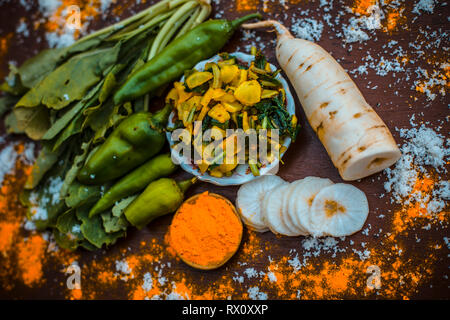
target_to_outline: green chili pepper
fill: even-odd
[[[89,218],[108,209],[114,205],[118,201],[131,195],[135,194],[143,189],[151,182],[158,178],[166,176],[174,172],[177,167],[172,161],[170,154],[163,154],[155,157],[131,172],[124,177],[112,186],[93,207],[90,211]]]
[[[124,213],[127,220],[134,226],[140,229],[142,228],[156,218],[176,211],[182,203],[184,198],[184,193],[191,185],[197,181],[197,178],[178,182],[172,179],[166,178],[161,178],[161,179],[151,182],[141,195],[138,196],[126,209]]]
[[[124,84],[119,88],[114,97],[114,102],[117,104],[133,100],[179,78],[185,71],[193,68],[195,64],[216,54],[226,43],[230,38],[234,32],[240,25],[248,20],[255,18],[260,19],[262,15],[255,13],[240,18],[233,21],[223,20],[210,20],[199,25],[190,31],[175,40],[157,55],[146,63],[132,74]]]
[[[101,184],[113,180],[122,176],[151,158],[161,150],[165,142],[164,128],[167,123],[168,117],[172,109],[171,105],[167,105],[154,115],[145,112],[141,113],[136,113],[123,120],[118,126],[92,156],[90,156],[84,166],[80,171],[77,177],[80,182],[84,184]]]

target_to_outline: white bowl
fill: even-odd
[[[167,132],[166,135],[171,148],[172,156],[179,163],[183,170],[195,176],[200,180],[221,186],[240,185],[256,178],[249,169],[248,164],[242,164],[238,165],[231,176],[218,178],[210,175],[206,172],[202,174],[199,169],[192,164],[183,159],[182,155],[178,154],[173,148],[174,142],[171,137],[171,132]],[[286,80],[279,73],[276,78],[281,82],[286,94],[287,110],[290,115],[295,115],[295,103]],[[275,159],[272,163],[260,168],[260,175],[271,174],[275,174],[279,164],[279,160]],[[250,64],[254,59],[255,56],[239,52],[230,54],[236,57],[240,61]],[[199,62],[194,68],[198,70],[204,70],[205,65],[209,62],[217,62],[221,59],[219,55],[217,55],[209,59]],[[285,137],[284,139],[283,146],[287,149],[279,156],[282,157],[291,143],[291,137]],[[174,120],[175,112],[170,113],[168,125],[170,127],[174,127]],[[272,71],[276,71],[276,67],[270,64]],[[180,80],[180,82],[184,82],[184,75]]]

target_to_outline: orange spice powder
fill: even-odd
[[[369,14],[369,9],[377,3],[377,0],[356,0],[354,3],[353,7],[352,5],[352,10],[353,12],[358,14],[363,15]]]
[[[6,55],[7,55],[11,40],[13,38],[14,34],[15,33],[11,32],[2,37],[0,37],[0,63],[3,63],[3,61]],[[2,79],[5,75],[1,73],[0,72],[0,76]]]
[[[43,271],[42,269],[45,251],[47,245],[44,239],[39,235],[33,235],[25,241],[18,244],[18,266],[21,271],[22,269],[22,276],[24,284],[29,285],[35,284],[42,280]]]
[[[217,264],[231,255],[238,248],[242,235],[242,224],[230,205],[224,200],[208,193],[204,192],[192,203],[186,202],[182,205],[173,220],[170,228],[169,239],[170,244],[174,249],[183,259],[199,265],[206,266]]]
[[[240,12],[245,11],[249,11],[256,10],[258,7],[259,0],[236,0],[236,9]]]
[[[448,222],[450,216],[449,211],[444,209],[440,212],[432,214],[429,214],[427,208],[429,203],[425,200],[420,202],[414,201],[414,194],[422,194],[422,197],[426,200],[425,195],[431,195],[433,191],[435,183],[435,180],[430,177],[424,176],[418,178],[409,197],[404,200],[404,205],[394,212],[392,227],[396,235],[407,231],[410,227],[414,227],[415,224],[421,224],[426,225],[427,223]]]
[[[16,221],[17,222],[8,222],[2,221],[0,224],[0,251],[3,255],[7,255],[7,253],[10,249],[13,243],[14,239],[19,231],[20,223]]]

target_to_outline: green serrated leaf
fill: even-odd
[[[101,103],[105,102],[113,90],[117,85],[117,82],[115,76],[113,72],[109,72],[111,73],[108,73],[105,79],[99,94],[99,102]]]
[[[91,146],[91,142],[89,141],[90,142],[85,142],[81,144],[81,153],[75,156],[71,166],[69,170],[67,172],[65,176],[64,181],[61,187],[60,194],[61,198],[65,198],[68,192],[70,186],[75,180],[78,173],[83,165],[84,162],[88,154],[90,146]]]
[[[112,99],[110,99],[103,104],[102,104],[89,108],[84,111],[85,119],[82,127],[89,127],[95,132],[102,130],[105,126],[106,128],[109,121],[115,110],[115,107]],[[101,134],[104,135],[104,133]]]
[[[111,48],[99,49],[80,54],[71,58],[66,62],[58,67],[43,79],[40,83],[25,94],[16,105],[18,107],[36,107],[42,104],[50,108],[58,110],[64,108],[75,101],[81,100],[86,94],[90,88],[100,81],[103,73],[106,69],[115,63],[119,52],[120,46],[116,46]]]
[[[92,244],[87,240],[85,240],[80,243],[80,247],[81,247],[89,251],[94,251],[98,249],[97,247]]]
[[[20,77],[20,81],[25,87],[30,89],[36,85],[48,74],[55,69],[57,65],[61,60],[62,56],[65,55],[66,51],[64,48],[57,48],[53,49],[47,49],[40,52],[40,53],[24,62],[17,71],[17,73]]]
[[[84,240],[84,237],[81,232],[81,223],[76,216],[75,210],[67,210],[58,217],[56,224],[56,229],[53,230],[56,242],[61,247],[70,250],[75,250],[79,246],[80,242]]]
[[[113,206],[112,211],[112,215],[116,217],[118,217],[122,216],[125,210],[131,202],[133,202],[138,196],[138,194],[136,194],[123,199],[119,201]]]
[[[43,177],[57,162],[59,157],[64,150],[64,148],[60,148],[58,151],[53,151],[53,144],[50,142],[42,142],[42,148],[40,152],[33,165],[31,173],[28,177],[25,185],[25,189],[32,189],[36,187],[39,183]]]
[[[80,114],[85,109],[90,106],[97,101],[100,88],[101,88],[103,81],[101,82],[91,89],[87,95],[80,101],[74,104],[71,108],[55,121],[42,138],[44,140],[51,140],[57,135],[73,121],[76,121],[78,114],[83,119]],[[60,139],[65,140],[70,132],[77,124],[73,124],[71,128],[66,132],[65,131],[66,136]],[[80,119],[77,120],[81,121]]]
[[[7,112],[11,110],[17,102],[19,98],[16,96],[10,95],[6,95],[2,97],[0,97],[0,117],[1,117]]]
[[[57,137],[53,147],[53,151],[54,151],[58,150],[61,146],[63,144],[71,137],[82,132],[82,126],[84,119],[84,118],[81,112],[75,116],[75,117],[69,124]]]
[[[43,106],[37,106],[39,107],[31,108],[17,107],[13,109],[14,115],[17,121],[17,127],[21,132],[25,132],[30,139],[37,140],[41,140],[44,135],[50,127],[50,115],[47,109]]]
[[[10,112],[10,113],[6,115],[4,119],[4,123],[6,128],[6,132],[10,134],[12,133],[15,134],[22,134],[25,132],[18,127],[17,119],[14,113],[12,112]]]
[[[128,221],[123,217],[125,216],[118,216],[118,217],[113,215],[112,212],[106,212],[101,214],[104,229],[106,233],[112,233],[120,231],[126,231],[126,230],[129,225]]]
[[[89,185],[90,186],[80,184],[76,179],[69,185],[65,199],[66,205],[71,208],[76,208],[81,206],[87,203],[93,203],[98,200],[101,196],[102,188],[101,186],[97,186]]]
[[[79,207],[76,211],[77,216],[82,222],[81,227],[80,227],[83,235],[88,241],[96,247],[100,248],[104,245],[108,246],[115,243],[118,239],[126,235],[126,231],[120,231],[112,233],[107,233],[104,228],[102,223],[102,219],[100,215],[89,218],[89,214],[90,206]]]

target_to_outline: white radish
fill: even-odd
[[[292,196],[294,200],[290,202],[289,211],[290,215],[295,217],[297,222],[299,226],[306,230],[309,234],[313,234],[316,236],[321,236],[320,231],[315,227],[311,224],[312,213],[311,208],[312,204],[317,194],[323,189],[334,184],[330,179],[325,178],[313,177],[308,177],[304,179],[303,178],[303,182],[298,184],[293,193]]]
[[[273,233],[278,234],[289,236],[297,236],[298,234],[294,232],[287,227],[283,220],[282,215],[284,204],[284,198],[283,196],[289,187],[289,185],[283,185],[268,193],[264,199],[262,206],[262,215],[264,223],[266,224]]]
[[[288,30],[278,22],[270,20],[251,24],[245,24],[244,28],[252,29],[266,27],[274,27],[278,37],[276,51],[277,59],[293,85],[310,124],[324,146],[337,169],[344,180],[357,180],[383,170],[393,164],[400,158],[401,154],[391,133],[385,124],[366,101],[358,88],[347,73],[335,59],[320,46],[310,41],[294,38]]]
[[[348,236],[362,229],[368,215],[369,210],[367,198],[363,192],[354,186],[348,184],[338,183],[322,189],[316,196],[313,201],[311,208],[311,219],[312,235],[317,236],[329,235],[336,237]]]
[[[295,181],[291,183],[289,188],[286,193],[283,210],[284,218],[285,223],[293,229],[297,231],[298,235],[302,235],[305,236],[309,235],[309,231],[300,224],[296,213],[293,209],[293,202],[295,202],[297,197],[297,192],[296,192],[298,185],[304,183],[305,179],[301,179]]]
[[[275,188],[288,183],[281,178],[275,175],[265,175],[240,186],[237,194],[236,205],[237,209],[240,214],[243,221],[250,229],[260,232],[264,232],[269,230],[262,219],[261,210],[261,205],[264,198],[268,192]]]

